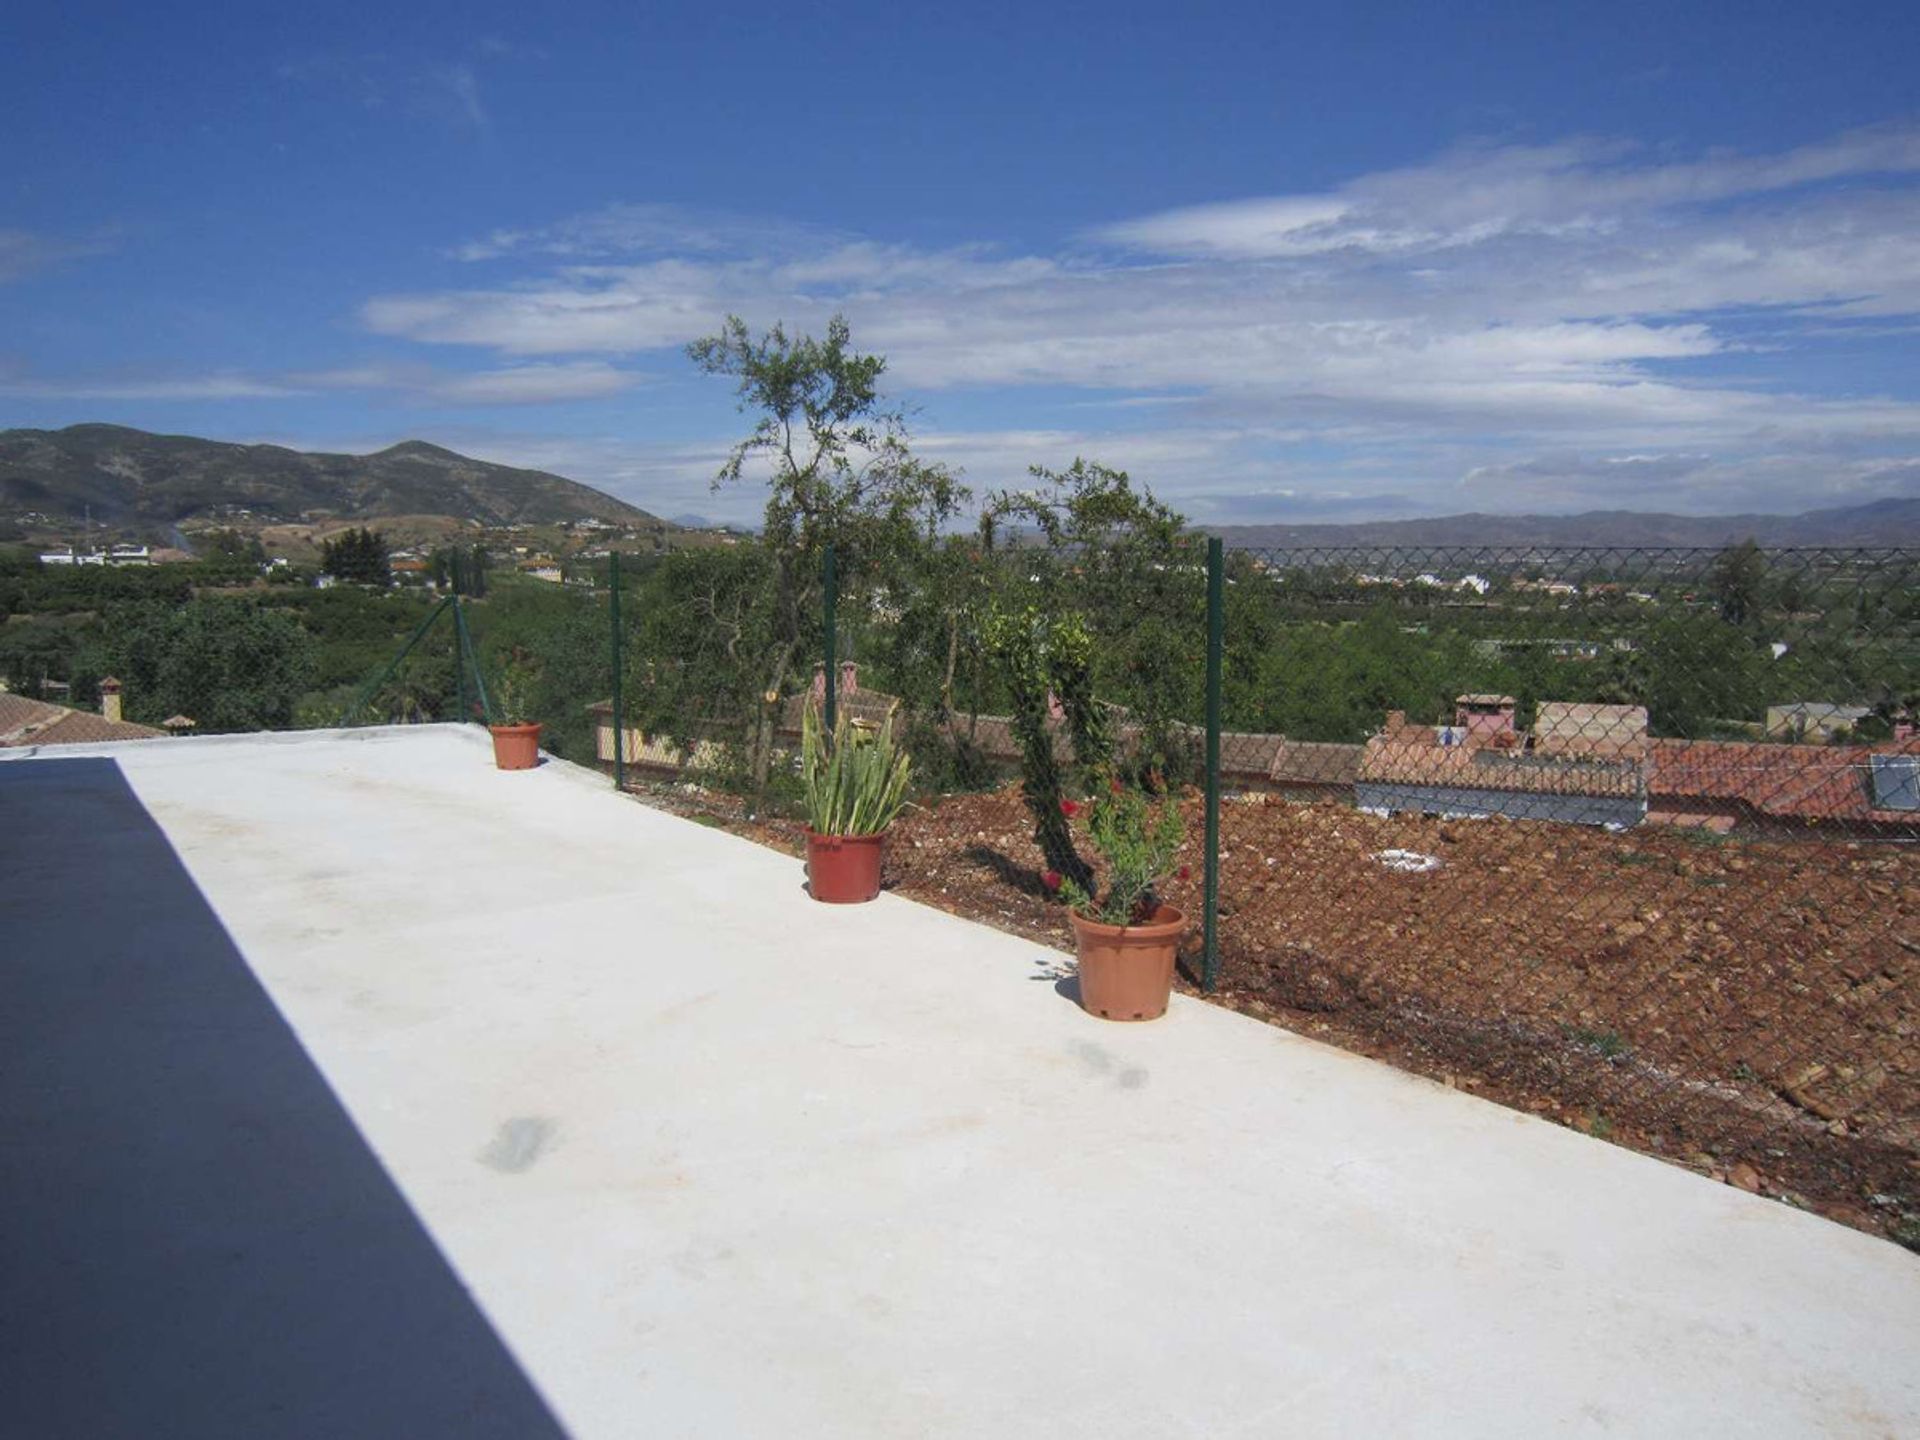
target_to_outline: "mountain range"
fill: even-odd
[[[116,425],[82,424],[59,430],[0,430],[0,517],[17,522],[31,512],[58,523],[83,519],[119,529],[166,528],[200,519],[230,519],[243,508],[254,521],[297,521],[314,518],[371,519],[389,516],[442,516],[489,525],[547,524],[592,517],[615,525],[660,527],[657,517],[590,487],[554,474],[478,460],[414,439],[368,455],[308,453],[272,445],[246,445],[182,436],[159,435]]]
[[[1630,511],[1595,511],[1572,515],[1500,515],[1475,513],[1431,518],[1353,523],[1227,525],[1204,527],[1231,548],[1401,547],[1718,547],[1750,538],[1767,547],[1869,546],[1882,547],[1920,544],[1920,497],[1885,499],[1850,507],[1813,510],[1794,515],[1748,514],[1725,516],[1690,516]]]
[[[482,461],[415,439],[366,455],[319,453],[151,433],[111,424],[81,424],[58,430],[0,429],[0,519],[15,522],[34,512],[59,525],[83,520],[124,530],[165,529],[196,520],[232,520],[241,509],[255,522],[435,516],[490,525],[547,524],[589,517],[624,526],[705,528],[705,517],[685,515],[668,522],[582,483],[555,474]],[[1394,547],[1701,547],[1731,544],[1750,536],[1764,546],[1920,545],[1920,496],[1786,515],[1687,516],[1633,511],[1596,511],[1573,515],[1463,515],[1351,523],[1225,525],[1206,527],[1233,548]]]

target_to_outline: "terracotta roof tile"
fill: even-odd
[[[1562,702],[1543,702],[1538,706],[1533,731],[1537,750],[1553,754],[1574,755],[1601,758],[1641,758],[1648,749],[1648,711],[1640,706]]]
[[[1764,815],[1803,820],[1861,820],[1912,823],[1913,812],[1875,809],[1869,763],[1873,755],[1920,755],[1920,739],[1873,747],[1660,739],[1652,743],[1649,789],[1656,796],[1720,799],[1744,803]]]
[[[123,721],[111,721],[95,713],[43,702],[7,693],[0,693],[0,747],[110,742],[164,737],[165,730]]]
[[[0,744],[13,743],[13,737],[31,728],[48,724],[57,719],[66,708],[6,692],[0,692]]]
[[[1544,794],[1635,798],[1645,793],[1645,767],[1641,761],[1532,753],[1461,744],[1441,745],[1434,727],[1410,726],[1374,736],[1364,748],[1357,779],[1373,783],[1450,787]]]
[[[1365,749],[1364,745],[1329,742],[1308,742],[1281,739],[1267,776],[1277,782],[1351,785],[1357,779]]]

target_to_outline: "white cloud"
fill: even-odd
[[[370,329],[417,342],[475,347],[526,365],[667,349],[713,331],[724,313],[816,332],[836,310],[849,315],[859,343],[889,357],[889,381],[928,400],[943,390],[1041,391],[1063,410],[1092,398],[1112,407],[1113,426],[1090,428],[1089,454],[1129,446],[1194,505],[1226,504],[1219,477],[1303,507],[1337,496],[1361,510],[1392,494],[1494,505],[1503,484],[1515,503],[1579,504],[1626,492],[1649,468],[1607,469],[1612,456],[1706,456],[1645,493],[1683,510],[1757,497],[1818,503],[1907,482],[1903,459],[1920,448],[1920,405],[1908,394],[1838,394],[1810,348],[1836,331],[1896,341],[1920,313],[1920,126],[1859,130],[1775,154],[1671,156],[1604,141],[1454,148],[1423,165],[1358,177],[1332,191],[1187,208],[1117,224],[1055,254],[1009,254],[982,247],[908,248],[802,227],[632,205],[475,242],[468,254],[519,261],[517,279],[484,287],[376,297],[362,311]],[[969,444],[949,432],[937,439],[1002,483],[1062,432],[991,429]],[[1149,405],[1160,429],[1140,432],[1124,415]],[[1764,372],[1740,363],[1762,345],[1771,354]],[[1513,456],[1585,457],[1540,467]]]
[[[90,400],[239,400],[295,397],[335,391],[364,391],[409,404],[457,407],[492,407],[595,399],[623,392],[642,382],[642,376],[599,360],[561,363],[536,363],[470,372],[444,371],[421,365],[373,365],[269,375],[223,372],[185,376],[82,377],[62,379],[0,374],[0,395],[27,398]]]
[[[935,424],[921,444],[987,489],[1079,452],[1131,468],[1195,512],[1228,519],[1234,506],[1308,514],[1534,506],[1567,510],[1629,499],[1675,509],[1802,508],[1911,487],[1920,450],[1920,407],[1911,388],[1843,387],[1820,348],[1842,340],[1898,346],[1920,318],[1920,126],[1859,130],[1770,155],[1674,155],[1598,140],[1449,149],[1425,164],[1358,177],[1325,193],[1236,200],[1137,217],[1040,253],[893,244],[830,229],[656,204],[623,205],[472,239],[451,253],[478,266],[475,284],[372,296],[359,312],[367,329],[399,341],[477,352],[482,372],[411,368],[264,378],[262,386],[361,387],[417,404],[486,406],[614,396],[638,382],[625,356],[662,351],[657,369],[693,380],[677,348],[716,329],[725,314],[817,333],[836,310],[849,315],[859,345],[889,357],[888,382],[933,410],[987,416],[979,431]],[[497,444],[546,447],[530,461],[605,482],[644,504],[656,484],[676,508],[715,508],[703,487],[725,444],[636,448],[621,441],[507,438]],[[992,418],[1001,403],[1041,423],[1025,429]]]
[[[514,256],[542,256],[573,262],[630,258],[647,255],[700,256],[785,253],[816,253],[859,238],[838,232],[788,223],[772,226],[762,217],[661,203],[624,203],[569,217],[547,226],[516,230],[502,229],[452,248],[451,257],[472,263]]]
[[[1562,513],[1593,509],[1626,509],[1663,511],[1795,513],[1920,493],[1920,457],[1843,460],[1820,467],[1817,481],[1810,486],[1809,459],[1805,454],[1746,457],[1734,463],[1702,452],[1619,456],[1572,454],[1543,455],[1470,469],[1460,484],[1461,508],[1529,509]],[[1675,495],[1686,497],[1685,506],[1674,505]]]
[[[473,66],[463,62],[428,65],[421,73],[421,83],[416,93],[419,103],[430,114],[448,123],[479,133],[488,129],[488,115],[481,98],[480,83]]]
[[[547,403],[600,398],[629,390],[642,381],[640,375],[598,360],[560,363],[534,363],[473,372],[447,372],[421,366],[375,365],[306,373],[294,377],[297,382],[316,389],[379,391],[414,403],[462,406],[492,406]]]
[[[111,240],[103,234],[87,238],[63,238],[17,228],[0,227],[0,283],[8,283],[72,260],[104,252],[111,248]]]
[[[1720,153],[1689,161],[1644,163],[1635,148],[1596,140],[1537,146],[1463,146],[1426,165],[1361,177],[1329,194],[1284,196],[1185,208],[1108,226],[1099,238],[1159,254],[1251,259],[1289,257],[1343,249],[1396,252],[1476,244],[1513,231],[1563,235],[1614,233],[1637,214],[1783,191],[1843,178],[1920,173],[1920,126],[1898,125],[1859,130],[1777,155],[1748,156]]]
[[[486,134],[490,116],[484,102],[480,64],[513,60],[527,54],[503,43],[484,39],[462,57],[425,61],[384,52],[315,52],[287,59],[275,67],[275,76],[281,82],[369,112],[409,115],[475,136]]]
[[[0,394],[11,398],[131,401],[181,401],[277,398],[300,394],[300,389],[272,380],[236,373],[225,372],[193,376],[169,377],[98,378],[63,380],[0,376]]]

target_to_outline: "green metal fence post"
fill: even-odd
[[[456,706],[455,715],[460,723],[469,723],[471,716],[468,708],[467,691],[467,655],[460,603],[460,593],[456,584],[452,589],[450,598],[454,617],[453,626],[453,652],[456,686]]]
[[[1219,970],[1218,939],[1221,699],[1224,628],[1224,568],[1223,541],[1218,537],[1208,539],[1207,578],[1206,728],[1204,917],[1203,986],[1211,992],[1216,986]]]
[[[611,632],[613,771],[616,790],[624,790],[624,714],[622,685],[623,671],[623,637],[621,617],[621,566],[619,552],[610,553],[609,581]]]
[[[836,727],[837,663],[836,659],[838,582],[836,548],[830,543],[825,550],[823,575],[824,605],[824,724],[827,736],[833,735]]]
[[[399,652],[375,678],[359,692],[341,716],[339,726],[345,727],[356,722],[356,718],[378,691],[395,672],[414,647],[451,603],[453,596],[441,600],[428,614],[413,633]]]
[[[460,605],[457,593],[454,602],[455,628],[464,662],[471,668],[476,692],[484,722],[490,726],[494,720],[494,715],[478,657],[477,648],[473,641],[465,616],[465,609]],[[464,712],[462,718],[463,722],[470,718]]]

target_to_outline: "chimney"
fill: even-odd
[[[110,676],[102,679],[99,685],[101,714],[108,721],[119,722],[122,718],[121,682],[116,678]]]
[[[857,690],[857,662],[850,660],[840,662],[839,669],[839,689],[841,694],[850,694]]]
[[[1393,734],[1405,729],[1407,725],[1407,719],[1405,710],[1389,710],[1386,714],[1382,733]]]
[[[1468,744],[1475,745],[1490,743],[1512,745],[1513,741],[1499,741],[1497,737],[1515,733],[1516,700],[1510,696],[1486,694],[1463,694],[1456,698],[1455,726],[1463,731]]]

